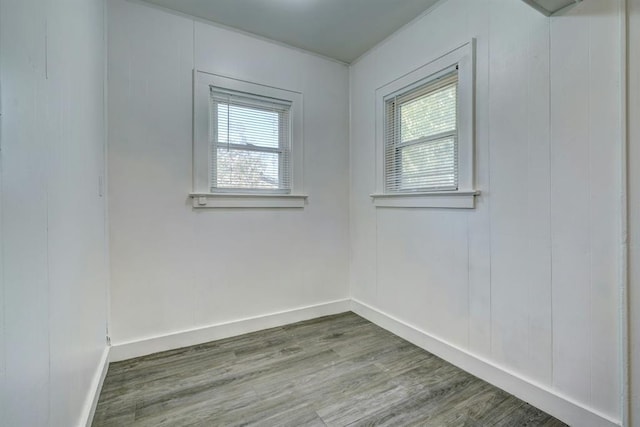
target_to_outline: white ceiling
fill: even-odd
[[[251,33],[326,56],[346,63],[350,63],[398,29],[439,1],[437,0],[145,0],[157,5]]]

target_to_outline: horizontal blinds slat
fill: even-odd
[[[271,98],[263,98],[230,91],[216,91],[212,86],[210,99],[211,111],[211,135],[212,155],[211,176],[212,190],[221,189],[289,191],[291,187],[290,140],[290,104],[284,101],[272,102]]]
[[[422,191],[457,189],[458,182],[457,141],[457,72],[453,72],[433,82],[428,82],[411,90],[407,93],[403,93],[386,100],[385,147],[385,188],[387,192]]]
[[[223,148],[229,150],[254,151],[264,152],[271,153],[280,153],[284,151],[278,147],[276,148],[258,146],[242,144],[222,143],[214,144],[215,148]]]
[[[412,89],[392,97],[399,103],[404,103],[416,98],[421,97],[432,92],[436,92],[443,87],[457,83],[458,79],[458,74],[457,69],[434,80],[431,80],[421,85],[420,84]]]
[[[288,122],[288,114],[276,112],[266,112],[258,110],[252,110],[246,107],[240,107],[233,105],[217,103],[217,143],[226,143],[255,145],[267,147],[279,147],[280,143],[280,132],[282,128],[279,121]]]
[[[283,100],[259,95],[255,95],[243,92],[235,91],[213,86],[210,86],[210,92],[213,100],[220,100],[223,102],[232,97],[234,100],[234,104],[239,105],[251,106],[255,108],[289,110],[292,104],[291,101]]]

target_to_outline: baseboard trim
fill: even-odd
[[[181,331],[165,335],[118,343],[112,343],[110,358],[112,362],[125,360],[168,350],[190,346],[275,327],[328,315],[338,314],[349,311],[351,307],[349,299],[343,299],[259,316],[232,321],[189,330]]]
[[[595,427],[608,427],[621,426],[620,422],[583,405],[543,385],[538,384],[492,362],[477,356],[428,334],[411,325],[389,315],[378,309],[360,301],[351,299],[351,311],[379,326],[472,374],[510,393],[572,426]]]
[[[103,351],[98,367],[91,383],[90,389],[87,397],[85,403],[81,417],[79,426],[91,427],[104,381],[108,370],[110,347],[107,346]]]

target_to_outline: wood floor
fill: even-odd
[[[352,426],[565,426],[560,421],[359,317],[351,312],[181,349],[111,364],[101,394],[93,423],[93,427],[112,426]]]

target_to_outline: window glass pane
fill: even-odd
[[[401,143],[435,135],[444,132],[454,131],[456,128],[456,84],[454,83],[400,105],[400,117],[401,121],[400,138]]]
[[[217,188],[236,188],[279,189],[279,153],[274,153],[238,150],[228,150],[220,147],[217,151]]]
[[[454,189],[456,185],[456,149],[455,138],[451,137],[443,139],[410,145],[399,149],[398,155],[401,165],[400,187],[405,190],[420,189]]]
[[[279,148],[279,120],[280,114],[275,111],[271,111],[235,105],[222,104],[218,104],[217,107],[218,112],[217,117],[218,144],[225,144],[229,143],[233,144],[252,145],[262,147]]]

